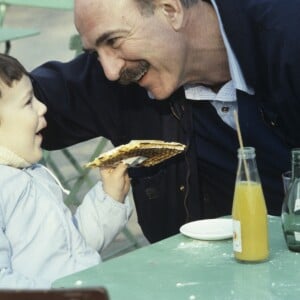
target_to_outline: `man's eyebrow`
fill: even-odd
[[[128,31],[124,30],[112,30],[104,33],[97,38],[95,43],[95,47],[98,47],[105,43],[107,40],[111,38],[111,36],[118,34],[118,35],[121,34],[128,33]],[[83,46],[82,49],[85,52],[93,52],[95,51],[91,48],[88,48]]]
[[[102,45],[100,44],[104,44],[107,39],[109,39],[110,36],[114,33],[116,32],[114,31],[108,31],[110,32],[106,32],[101,35],[97,38],[95,43],[95,47],[98,47]],[[82,48],[84,52],[94,52],[93,48],[91,47],[88,48],[83,46],[83,48]]]
[[[113,35],[114,31],[109,31],[111,32],[106,32],[101,35],[96,39],[95,46],[97,47],[104,43],[111,35],[112,33]]]
[[[104,43],[105,43],[105,41],[109,39],[112,36],[116,34],[118,34],[119,36],[119,34],[127,32],[128,31],[122,30],[110,30],[112,31],[108,31],[99,36],[96,40],[95,45],[97,47]]]

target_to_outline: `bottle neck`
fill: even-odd
[[[248,147],[247,147],[243,149],[239,149],[238,154],[239,163],[238,165],[237,176],[236,181],[248,181],[255,182],[259,183],[260,181],[256,163],[255,155],[255,151],[254,148]]]

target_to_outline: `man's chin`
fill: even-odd
[[[160,91],[147,89],[148,96],[152,99],[157,100],[165,100],[169,98],[171,94],[172,93],[167,93]]]

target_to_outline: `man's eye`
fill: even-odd
[[[116,46],[117,42],[119,38],[117,37],[113,38],[108,39],[106,43],[108,43],[106,44],[112,47]]]

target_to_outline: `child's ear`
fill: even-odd
[[[169,23],[173,28],[175,31],[179,31],[182,27],[183,26],[184,14],[184,9],[180,0],[158,0],[157,3],[158,3],[156,7],[159,7]]]

